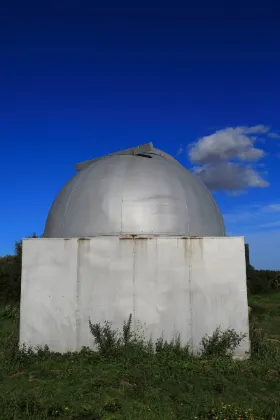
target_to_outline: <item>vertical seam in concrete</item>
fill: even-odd
[[[76,351],[80,351],[80,331],[81,327],[80,312],[80,242],[78,238],[77,240],[77,268],[76,289]]]
[[[190,317],[190,334],[191,336],[190,340],[190,344],[192,352],[194,351],[194,347],[193,328],[193,312],[192,303],[193,305],[192,298],[192,267],[191,263],[192,257],[192,245],[191,243],[192,239],[188,238],[190,239],[187,239],[189,244],[188,249],[189,250],[188,255],[188,264],[189,284],[189,297]]]
[[[134,238],[133,241],[133,279],[132,277],[133,285],[133,306],[132,323],[133,331],[135,331],[136,327],[136,322],[135,315],[136,317],[135,304],[135,276],[136,260],[135,256],[136,252],[136,242]]]

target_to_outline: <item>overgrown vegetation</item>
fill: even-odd
[[[20,298],[21,272],[22,250],[22,246],[21,242],[16,242],[15,247],[15,255],[8,255],[4,257],[0,257],[0,301],[5,302],[19,302]]]
[[[89,320],[90,330],[94,337],[97,349],[101,355],[108,356],[122,355],[131,357],[131,355],[138,357],[140,353],[148,355],[157,354],[173,356],[179,355],[185,357],[191,356],[191,352],[188,346],[182,346],[180,340],[180,336],[176,335],[171,342],[167,342],[163,337],[159,339],[154,343],[150,341],[146,341],[144,331],[139,333],[139,329],[135,331],[132,330],[132,315],[130,315],[128,321],[124,323],[122,333],[113,330],[110,322],[105,322],[104,326],[97,324],[93,325]],[[201,342],[201,348],[200,355],[207,357],[225,357],[232,356],[234,352],[241,342],[247,336],[244,334],[237,334],[234,330],[230,329],[223,331],[218,327],[211,336],[206,335]]]
[[[229,329],[225,331],[220,331],[222,329],[218,328],[214,331],[212,336],[205,336],[202,340],[202,353],[206,356],[232,356],[235,350],[246,336],[245,334],[239,334],[235,331],[233,329]]]
[[[80,420],[87,419],[132,419],[171,419],[268,419],[280,419],[280,342],[280,331],[275,326],[270,329],[266,325],[273,325],[279,318],[277,310],[280,300],[280,293],[263,296],[256,296],[250,303],[257,308],[252,314],[250,331],[252,346],[252,359],[241,362],[228,357],[228,353],[233,351],[243,338],[242,334],[218,329],[213,335],[202,340],[200,357],[193,357],[188,348],[181,345],[179,335],[169,344],[163,338],[156,343],[145,342],[141,328],[133,332],[131,316],[124,325],[122,331],[113,331],[109,322],[102,325],[89,323],[89,328],[95,339],[99,352],[83,349],[79,354],[71,353],[63,355],[52,353],[46,348],[34,352],[27,348],[20,352],[18,346],[18,310],[11,305],[3,307],[0,311],[0,420],[35,419],[41,420],[56,419]]]
[[[8,255],[0,258],[0,303],[19,303],[20,299],[21,285],[21,275],[22,253],[22,241],[16,241],[15,244],[14,255]],[[29,237],[38,237],[35,233]]]
[[[132,317],[125,323],[122,331],[114,331],[109,323],[102,325],[89,323],[89,329],[95,340],[98,352],[84,348],[80,353],[58,354],[52,353],[46,348],[40,348],[35,352],[27,347],[19,351],[18,340],[21,252],[21,242],[15,245],[15,256],[0,257],[0,420],[47,420],[51,419],[86,420],[105,419],[109,420],[200,419],[280,419],[280,294],[277,281],[278,272],[254,270],[247,261],[248,290],[250,294],[249,303],[252,309],[250,320],[251,359],[241,362],[229,357],[245,336],[232,330],[223,331],[218,329],[210,336],[206,336],[201,340],[201,357],[193,357],[188,347],[181,346],[179,334],[169,343],[163,337],[155,343],[147,342],[140,326],[132,328]]]
[[[280,291],[280,271],[266,270],[256,270],[250,263],[249,246],[247,243],[245,246],[246,267],[247,285],[248,295],[255,295]]]
[[[247,271],[247,286],[249,295],[256,295],[280,291],[280,271],[264,270],[256,270],[251,266]]]

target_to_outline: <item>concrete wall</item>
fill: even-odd
[[[96,238],[50,239],[24,239],[23,244],[22,287],[21,306],[20,343],[34,346],[47,344],[51,350],[60,352],[75,351],[87,346],[94,348],[94,342],[89,330],[89,316],[93,323],[112,322],[114,328],[122,328],[124,322],[132,313],[134,329],[139,321],[145,325],[147,337],[155,339],[162,336],[169,341],[179,331],[182,343],[190,345],[195,353],[199,350],[202,337],[213,332],[217,326],[234,328],[237,332],[248,333],[248,319],[244,241],[242,237],[200,238],[172,237],[94,237]],[[236,352],[237,357],[244,357],[249,350],[249,342],[247,338]]]

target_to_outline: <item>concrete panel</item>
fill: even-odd
[[[206,334],[211,335],[218,325],[223,330],[230,328],[234,329],[238,333],[244,333],[249,334],[246,276],[245,251],[243,238],[239,237],[229,237],[227,238],[203,238],[188,239],[188,251],[190,263],[191,291],[190,295],[192,312],[192,344],[194,351],[199,348],[202,337]],[[244,340],[236,353],[236,357],[243,357],[245,352],[249,350],[249,344],[248,340]]]
[[[138,239],[134,240],[134,312],[135,320],[141,320],[145,325],[147,336],[155,340],[163,336],[166,340],[171,341],[176,334],[180,333],[182,341],[186,343],[190,338],[190,318],[189,295],[188,262],[188,257],[185,253],[184,241],[179,239],[169,238]]]
[[[76,328],[77,274],[77,240],[53,239],[28,239],[23,241],[23,251],[20,316],[20,345],[24,344],[31,345],[34,347],[48,345],[52,351],[65,352],[76,349]]]
[[[78,272],[79,294],[78,306],[79,310],[77,346],[78,351],[82,346],[88,346],[94,348],[94,341],[89,329],[89,317],[92,323],[103,323],[107,321],[111,322],[114,329],[122,328],[124,320],[125,322],[133,312],[133,248],[131,248],[131,242],[121,241],[116,237],[101,237],[97,238],[79,240],[79,267]]]
[[[114,328],[121,329],[124,321],[128,320],[129,315],[133,314],[133,327],[137,329],[138,321],[145,327],[146,337],[155,340],[162,336],[169,341],[179,332],[183,344],[190,344],[194,352],[198,352],[202,337],[206,334],[211,334],[219,325],[223,329],[232,328],[239,332],[248,333],[248,319],[244,238],[197,238],[175,237],[111,237],[103,237],[72,239],[28,239],[23,242],[22,296],[21,301],[21,343],[26,342],[36,346],[47,344],[54,351],[80,350],[83,346],[95,347],[89,329],[89,317],[93,323],[112,322]],[[236,357],[245,357],[250,346],[247,339],[238,350]]]

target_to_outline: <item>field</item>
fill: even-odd
[[[101,353],[94,353],[85,349],[80,354],[56,355],[42,349],[37,355],[31,352],[24,353],[17,350],[18,330],[18,311],[11,308],[1,308],[0,313],[0,420],[47,419],[91,420],[104,419],[142,420],[163,419],[271,419],[280,419],[280,293],[249,298],[253,309],[251,317],[252,359],[244,362],[234,361],[220,351],[219,342],[211,342],[207,352],[201,358],[195,358],[188,354],[187,349],[181,349],[176,345],[159,348],[157,354],[141,344],[129,345],[117,352],[113,345],[105,347]]]

